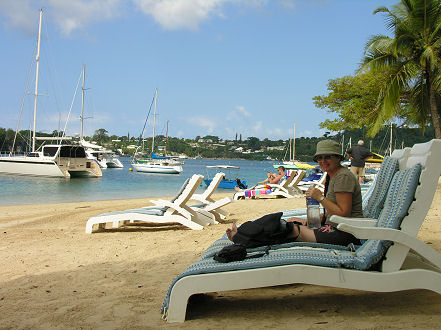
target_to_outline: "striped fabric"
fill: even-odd
[[[200,260],[189,267],[173,281],[166,295],[161,309],[164,313],[168,306],[170,294],[174,284],[180,279],[190,275],[269,267],[293,264],[303,264],[337,268],[341,267],[366,270],[381,260],[390,244],[388,241],[368,240],[353,252],[344,247],[336,246],[327,248],[311,247],[306,244],[302,246],[296,242],[295,246],[272,249],[265,255],[259,258],[254,258],[228,263],[218,263],[212,259],[214,252],[231,243],[225,236],[209,247]],[[421,172],[421,165],[417,164],[410,169],[399,171],[394,175],[387,193],[387,197],[377,223],[377,227],[394,228],[398,229],[412,202]]]
[[[413,200],[416,188],[418,185],[422,167],[419,163],[410,169],[396,172],[392,180],[391,185],[387,192],[387,196],[377,222],[376,227],[399,229],[401,222],[406,214]],[[356,251],[355,258],[348,263],[342,265],[350,268],[361,269],[361,270],[368,269],[373,265],[379,262],[391,244],[391,241],[367,240]]]
[[[267,195],[271,193],[272,191],[272,189],[254,189],[250,190],[246,190],[244,193],[246,198],[249,198],[261,195]]]
[[[383,204],[386,198],[387,193],[393,177],[397,171],[399,166],[397,158],[386,157],[383,161],[381,168],[377,175],[371,192],[367,192],[363,201],[363,211],[364,217],[377,219],[383,207]]]

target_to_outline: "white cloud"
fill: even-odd
[[[81,30],[94,23],[100,21],[112,19],[120,15],[121,7],[120,9],[121,0],[91,0],[87,1],[71,0],[47,0],[50,7],[51,7],[52,19],[60,28],[64,35],[68,35],[77,30]]]
[[[258,133],[260,133],[261,132],[263,128],[263,124],[262,121],[258,121],[258,123],[257,121],[253,127],[253,130]]]
[[[230,1],[226,0],[133,0],[143,13],[152,16],[156,22],[166,29],[171,30],[183,29],[197,30],[201,22],[205,21],[213,16],[222,16],[222,5]]]
[[[35,27],[38,20],[37,12],[41,8],[45,8],[45,21],[53,21],[64,36],[69,36],[73,31],[83,30],[97,22],[113,19],[128,11],[134,6],[144,14],[151,17],[165,29],[170,30],[186,29],[191,30],[198,30],[200,24],[214,17],[226,18],[223,9],[226,4],[251,8],[263,8],[268,5],[268,0],[133,0],[129,1],[118,0],[0,0],[0,16],[2,24],[11,28],[22,30],[29,34],[35,34]],[[293,1],[279,0],[285,6]]]
[[[246,109],[244,106],[236,106],[235,109],[227,114],[227,120],[234,120],[251,117],[251,115]]]
[[[35,34],[35,25],[37,21],[36,10],[29,5],[29,1],[3,0],[0,3],[0,12],[4,18],[1,20],[2,24],[10,28],[22,30],[28,34]]]
[[[236,109],[236,111],[245,117],[250,117],[251,115],[245,108],[244,106],[237,106]]]
[[[215,121],[211,119],[200,117],[193,117],[188,119],[188,122],[197,126],[204,128],[210,134],[214,132],[214,130],[216,127]]]
[[[296,4],[296,1],[294,0],[277,0],[278,3],[283,7],[288,9],[292,9],[295,8]]]
[[[5,17],[3,24],[11,28],[18,29],[30,34],[35,34],[38,17],[37,13],[40,8],[44,8],[44,20],[54,22],[58,27],[63,35],[68,36],[74,31],[84,29],[93,24],[99,21],[112,19],[119,16],[122,10],[122,0],[58,0],[39,0],[35,1],[23,0],[0,0],[0,14]]]

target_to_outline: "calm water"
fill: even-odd
[[[117,199],[152,197],[173,196],[178,190],[185,180],[196,173],[207,176],[206,165],[234,165],[240,167],[240,171],[226,170],[227,177],[234,179],[238,177],[242,180],[246,180],[249,186],[264,179],[267,171],[276,172],[271,161],[220,160],[188,159],[183,166],[184,171],[178,175],[141,173],[134,171],[130,173],[130,158],[120,158],[124,165],[124,169],[104,169],[102,178],[87,179],[81,178],[66,179],[62,178],[50,178],[4,175],[0,173],[0,205],[35,204],[87,201]],[[218,189],[218,192],[234,192],[228,189]],[[212,177],[216,172],[212,168],[208,173]],[[203,186],[198,189],[203,192]]]

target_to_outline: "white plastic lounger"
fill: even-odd
[[[192,205],[193,208],[197,207],[207,211],[213,214],[217,218],[225,219],[230,213],[220,208],[234,201],[231,197],[226,197],[220,200],[216,201],[211,197],[218,187],[220,183],[225,176],[225,174],[219,171],[213,178],[210,184],[203,193],[199,194],[192,194],[191,199],[199,202],[202,204],[196,204]]]
[[[314,186],[319,189],[323,192],[324,190],[326,177],[326,173],[323,173],[323,174],[319,180],[313,181],[305,181],[307,182],[300,181],[297,186],[297,188],[303,192],[303,193],[307,191],[310,187]]]
[[[117,228],[124,224],[137,222],[160,223],[179,223],[191,229],[200,230],[205,226],[213,222],[211,214],[206,214],[205,211],[197,212],[186,205],[186,204],[196,190],[204,177],[196,174],[185,182],[177,196],[170,201],[161,200],[155,202],[157,205],[153,207],[147,207],[116,212],[112,212],[89,218],[86,224],[86,233],[92,233],[94,225],[98,225],[99,229],[105,229],[106,223],[112,223],[114,228]]]
[[[264,287],[297,283],[303,283],[378,292],[389,292],[414,289],[427,289],[441,294],[441,254],[430,247],[416,237],[419,230],[431,205],[441,171],[441,140],[433,140],[427,143],[415,145],[412,149],[396,150],[391,157],[398,159],[399,169],[393,176],[383,202],[380,195],[372,193],[374,197],[371,202],[372,214],[379,213],[377,218],[359,219],[351,219],[333,216],[331,220],[338,224],[340,230],[346,231],[365,241],[353,252],[344,247],[327,248],[323,247],[297,246],[270,250],[267,256],[228,263],[218,263],[212,259],[212,254],[204,254],[202,258],[175,279],[166,295],[162,309],[163,316],[169,322],[184,322],[188,299],[192,294]],[[374,210],[376,201],[380,210]]]
[[[299,181],[304,177],[306,171],[299,170],[294,174],[292,174],[285,180],[280,184],[273,184],[257,185],[249,189],[242,191],[236,192],[234,195],[234,200],[243,199],[247,196],[247,192],[255,192],[251,194],[253,198],[263,198],[267,196],[272,196],[288,198],[293,198],[297,196],[301,196],[301,192],[296,186]],[[269,194],[260,195],[259,191],[263,190],[267,190],[268,185],[272,190]]]

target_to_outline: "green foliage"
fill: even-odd
[[[336,114],[337,118],[332,120],[328,119],[321,123],[319,127],[328,129],[332,131],[340,131],[346,129],[352,129],[361,128],[365,126],[370,127],[374,125],[376,119],[375,114],[378,96],[387,78],[387,73],[380,73],[374,74],[370,72],[366,72],[355,76],[345,76],[341,78],[334,79],[330,79],[328,83],[328,95],[313,97],[314,103],[318,108],[327,109],[328,112]]]
[[[109,139],[108,131],[105,129],[101,128],[95,131],[93,137],[91,138],[99,144],[101,144],[108,141]]]
[[[370,131],[371,135],[377,133],[384,122],[402,113],[406,114],[406,117],[424,127],[426,123],[431,121],[437,138],[441,138],[441,131],[438,106],[441,92],[441,32],[441,0],[402,0],[391,8],[381,7],[375,10],[374,14],[383,12],[388,28],[392,31],[393,37],[379,35],[371,37],[366,46],[362,70],[370,70],[374,73],[379,73],[385,70],[389,72],[388,78],[379,95],[379,105],[375,115],[375,122]],[[404,96],[408,102],[408,108],[401,112],[401,105]]]

